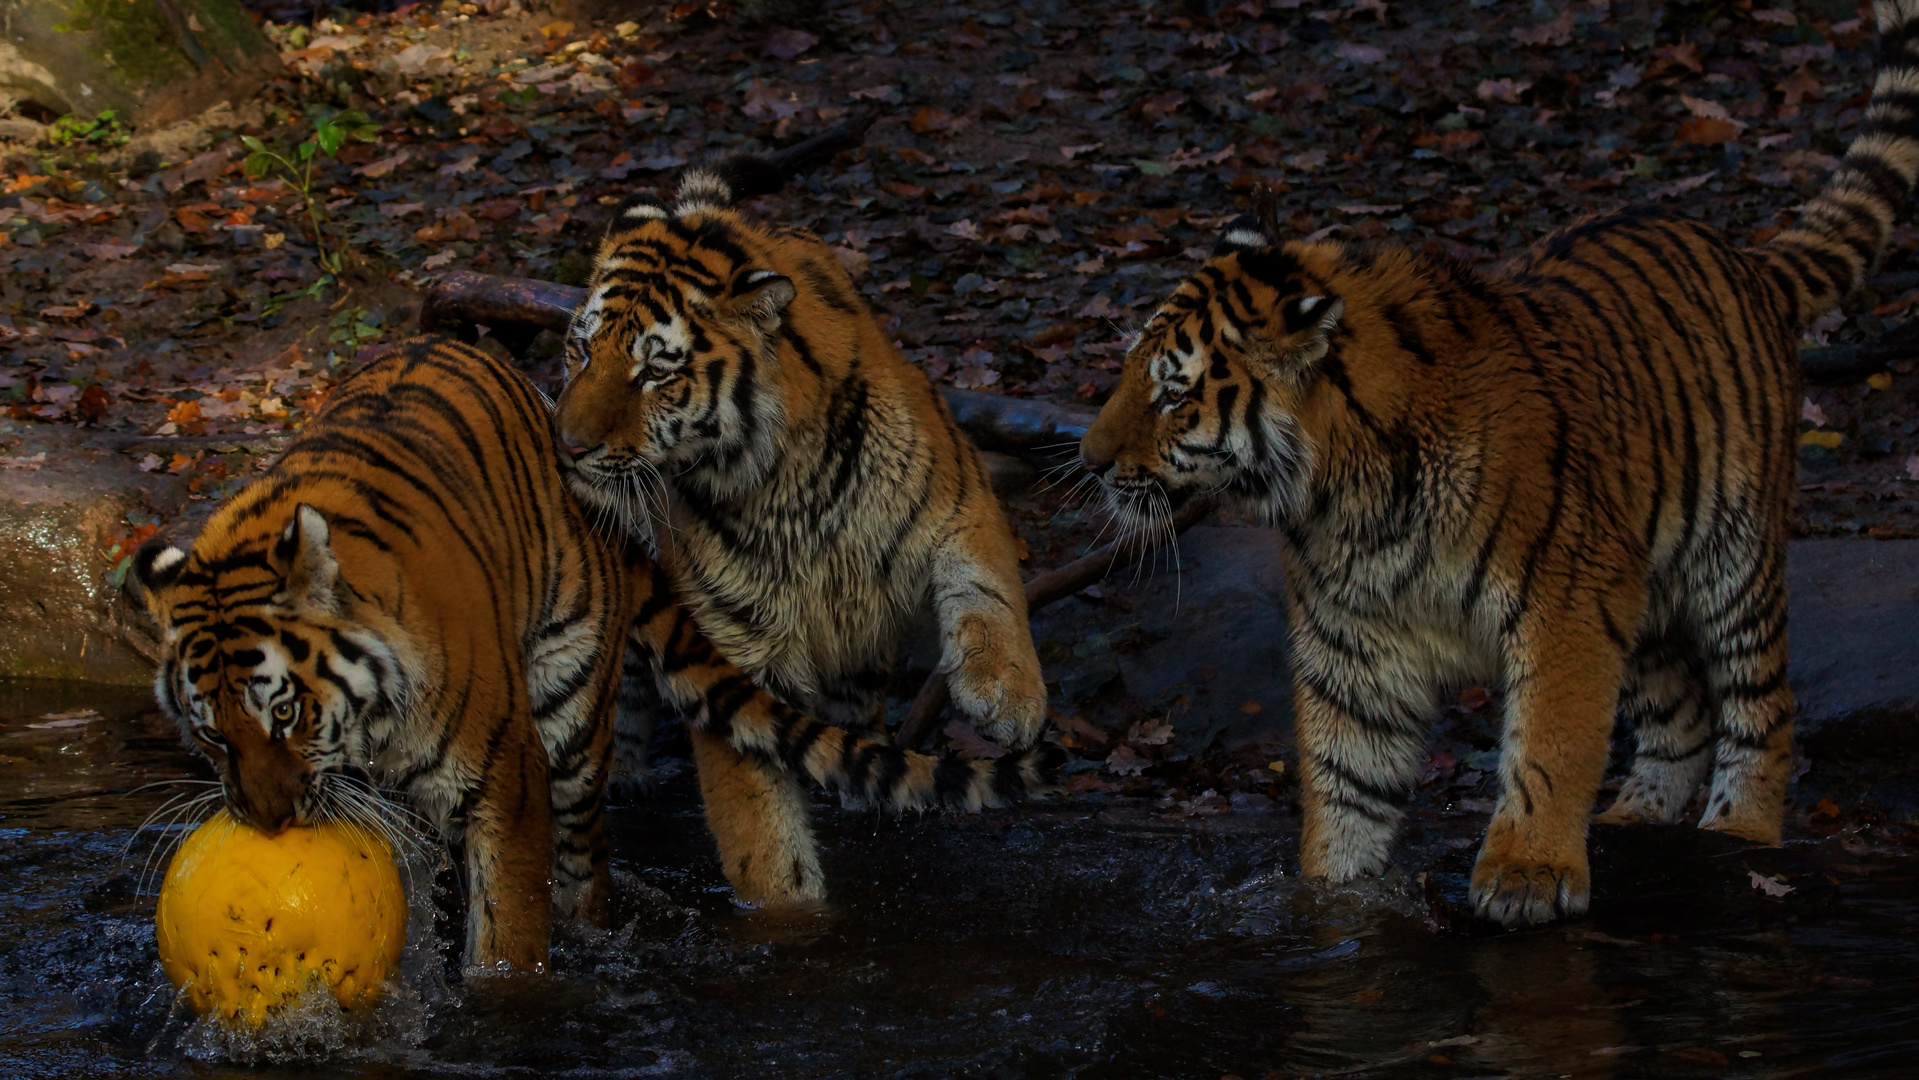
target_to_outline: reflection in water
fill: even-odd
[[[268,1074],[402,1076],[454,1073],[608,1075],[1254,1077],[1318,1074],[1615,1077],[1906,1076],[1919,1056],[1919,953],[1913,856],[1867,836],[1756,851],[1692,830],[1596,829],[1594,918],[1524,933],[1483,932],[1455,919],[1473,852],[1461,829],[1417,832],[1401,863],[1431,873],[1330,892],[1295,880],[1296,821],[1284,814],[1163,822],[1150,809],[1072,801],[1010,813],[886,821],[819,806],[835,899],[820,910],[784,914],[735,910],[699,820],[690,779],[672,781],[654,802],[610,813],[620,907],[617,930],[559,927],[552,977],[462,978],[448,972],[451,882],[447,863],[411,867],[412,921],[403,984],[377,1014],[345,1020],[320,1008],[260,1040],[233,1040],[177,1011],[152,949],[152,895],[139,893],[140,862],[157,833],[149,829],[123,858],[132,830],[170,795],[153,781],[206,777],[144,694],[0,683],[0,1076],[221,1076],[225,1061],[262,1062]],[[1794,893],[1773,899],[1752,888],[1752,873],[1791,881]]]

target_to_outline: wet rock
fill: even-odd
[[[111,683],[140,683],[151,679],[151,663],[127,643],[128,634],[140,634],[139,616],[106,585],[105,549],[125,530],[124,514],[141,504],[142,494],[123,461],[96,461],[58,446],[40,470],[0,469],[0,570],[0,676],[82,680]]]
[[[994,451],[981,451],[981,455],[989,480],[994,490],[1004,497],[1024,491],[1038,478],[1038,470],[1021,458],[1013,455]]]
[[[1793,542],[1789,548],[1789,640],[1792,653],[1791,677],[1803,732],[1846,717],[1885,712],[1919,713],[1919,541],[1808,539]]]
[[[1044,661],[1065,707],[1074,708],[1116,677],[1135,704],[1172,719],[1179,748],[1197,753],[1213,743],[1227,747],[1249,741],[1291,740],[1290,675],[1285,649],[1284,588],[1275,533],[1265,529],[1199,526],[1181,536],[1178,573],[1163,560],[1157,568],[1121,571],[1093,590],[1040,613],[1034,622]],[[1791,542],[1788,557],[1790,676],[1798,700],[1802,732],[1848,718],[1919,714],[1919,542],[1811,539]]]
[[[1264,529],[1201,525],[1180,536],[1178,570],[1165,555],[1139,568],[1122,569],[1097,587],[1038,614],[1033,623],[1049,679],[1057,681],[1062,707],[1077,708],[1117,677],[1126,697],[1174,723],[1176,750],[1189,753],[1250,742],[1290,742],[1290,671],[1286,659],[1283,579],[1279,567],[1275,533]]]

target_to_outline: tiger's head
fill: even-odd
[[[406,674],[389,637],[375,632],[354,616],[358,601],[332,552],[327,519],[310,505],[299,505],[283,529],[232,545],[203,535],[190,552],[154,539],[137,551],[132,570],[162,635],[163,654],[154,687],[160,705],[180,726],[186,743],[213,761],[221,776],[227,808],[237,817],[268,833],[343,813],[354,795],[340,776],[364,779],[359,766],[370,761],[368,724],[394,712],[406,694]]]
[[[576,311],[565,346],[565,387],[556,405],[554,424],[574,489],[589,504],[621,510],[622,496],[641,486],[641,478],[702,470],[709,475],[749,480],[772,462],[782,417],[775,364],[786,309],[798,293],[792,280],[754,256],[759,237],[726,206],[732,197],[723,181],[696,171],[684,181],[673,206],[646,196],[627,201],[608,228],[584,302]]]
[[[1167,515],[1195,496],[1211,496],[1272,521],[1282,520],[1302,502],[1316,453],[1300,417],[1346,306],[1301,264],[1299,248],[1277,246],[1270,226],[1250,214],[1230,223],[1208,261],[1155,312],[1126,356],[1118,384],[1080,442],[1081,463],[1100,480],[1116,514],[1128,525]]]

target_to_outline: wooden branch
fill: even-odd
[[[1114,569],[1131,562],[1150,549],[1151,531],[1132,532],[1067,565],[1037,574],[1025,587],[1028,615],[1032,614],[1099,581]],[[897,735],[897,745],[902,749],[915,750],[931,732],[951,695],[944,673],[935,671],[924,683]],[[1211,499],[1200,498],[1187,502],[1173,517],[1173,533],[1178,536],[1216,509]]]
[[[1801,366],[1807,379],[1814,382],[1832,382],[1858,379],[1883,370],[1894,361],[1919,356],[1919,319],[1912,319],[1898,325],[1876,339],[1855,344],[1845,344],[1806,349],[1800,353]]]

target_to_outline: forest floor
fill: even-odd
[[[635,191],[668,189],[683,166],[725,151],[781,147],[860,109],[878,112],[864,146],[746,212],[815,230],[833,247],[911,358],[937,383],[1093,407],[1109,392],[1131,331],[1198,261],[1259,184],[1279,191],[1283,223],[1301,237],[1400,245],[1489,266],[1585,216],[1645,203],[1712,223],[1744,243],[1773,235],[1822,184],[1859,125],[1871,74],[1870,7],[1808,2],[1796,12],[1727,4],[1267,0],[1093,5],[1056,1],[608,4],[537,9],[446,2],[373,15],[338,9],[314,22],[268,23],[287,75],[255,99],[161,132],[8,123],[0,163],[0,467],[57,470],[69,454],[148,475],[153,495],[106,557],[112,567],[152,530],[209,507],[257,472],[358,356],[416,326],[423,290],[453,268],[582,283],[611,207]],[[1886,538],[1919,536],[1919,375],[1909,359],[1870,380],[1810,388],[1804,408],[1799,534]],[[1022,499],[1016,514],[1036,569],[1079,554],[1101,523],[1054,491]],[[1919,305],[1919,289],[1868,291],[1808,333],[1808,345],[1875,339]],[[348,109],[362,111],[314,154],[310,190],[327,223],[313,227],[297,173],[245,171],[258,147],[288,155]],[[1251,757],[1221,773],[1218,788],[1257,793],[1272,775]],[[1912,270],[1919,227],[1900,225],[1885,270]],[[536,372],[559,348],[549,333],[531,345]],[[1127,736],[1138,753],[1160,744],[1151,725]],[[1483,694],[1457,713],[1478,724]]]
[[[297,425],[357,350],[406,329],[434,275],[456,267],[581,282],[610,206],[630,192],[670,186],[682,166],[723,151],[781,146],[862,107],[880,114],[863,147],[749,212],[814,229],[833,244],[911,356],[936,382],[1095,406],[1110,388],[1130,331],[1196,262],[1257,183],[1280,190],[1285,224],[1301,236],[1404,245],[1489,264],[1584,216],[1644,203],[1708,221],[1741,240],[1763,240],[1820,186],[1859,123],[1871,69],[1870,11],[1828,2],[1767,11],[1744,4],[1360,2],[1322,7],[1299,0],[1094,5],[989,0],[963,5],[758,2],[523,10],[517,5],[412,5],[384,15],[338,10],[314,23],[269,23],[288,75],[256,99],[164,132],[44,130],[66,144],[0,142],[0,393],[13,401],[0,452],[8,467],[32,468],[39,424],[81,424],[123,431],[254,434]],[[1800,525],[1806,535],[1919,533],[1919,377],[1906,360],[1885,377],[1808,392]],[[352,262],[343,280],[325,283],[300,195],[280,174],[246,177],[244,135],[290,153],[320,118],[350,106],[370,116],[369,137],[317,156],[312,184]],[[1919,302],[1916,290],[1864,294],[1808,335],[1821,343],[1875,338]],[[1919,229],[1901,225],[1886,269],[1906,269]],[[209,454],[202,472],[245,470]]]

